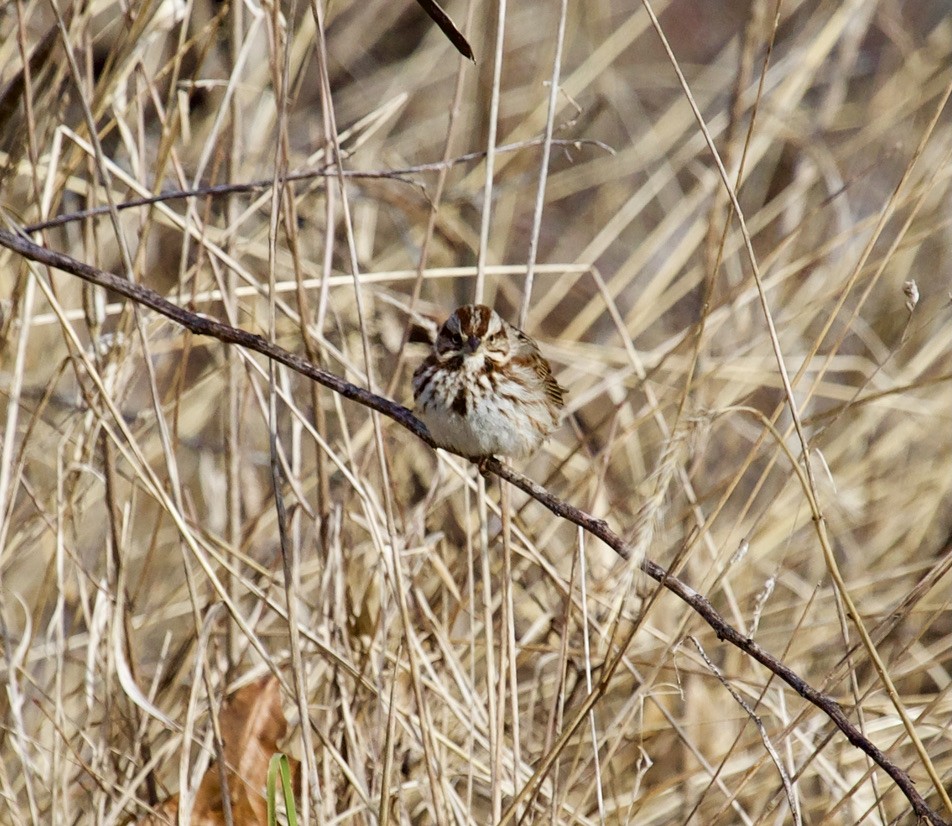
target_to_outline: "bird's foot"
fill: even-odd
[[[488,478],[490,474],[488,467],[488,463],[496,457],[491,456],[485,456],[481,457],[473,457],[473,461],[476,463],[479,473],[484,477]]]

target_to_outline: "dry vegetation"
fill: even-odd
[[[319,39],[315,8],[194,1],[62,3],[62,32],[48,2],[18,0],[0,5],[0,204],[5,229],[168,190],[275,180],[280,185],[173,200],[79,219],[32,235],[39,243],[151,287],[187,307],[261,334],[355,383],[407,404],[410,371],[425,349],[410,332],[479,296],[539,339],[570,399],[565,427],[520,471],[597,516],[711,600],[726,618],[831,697],[915,784],[941,819],[952,820],[938,788],[952,786],[952,588],[952,328],[949,267],[952,23],[945,0],[654,1],[653,7],[738,196],[750,251],[687,95],[642,4],[569,2],[554,113],[546,118],[559,30],[559,3],[510,3],[497,70],[497,6],[446,0],[478,59],[464,62],[412,0],[329,3]],[[455,456],[436,453],[402,427],[239,348],[191,335],[160,316],[1,249],[3,450],[0,465],[0,616],[3,634],[0,823],[123,823],[169,812],[168,797],[207,811],[201,778],[221,748],[217,723],[226,697],[272,672],[290,729],[280,745],[300,762],[311,823],[496,823],[541,765],[543,781],[516,807],[525,824],[913,824],[909,800],[818,708],[713,632],[689,607],[572,525]],[[286,172],[330,170],[339,147],[342,169],[379,173],[431,165],[392,177],[279,180]],[[559,144],[552,147],[541,215],[535,209],[547,122]],[[521,146],[441,165],[489,146]],[[277,498],[270,460],[281,466]],[[858,618],[876,645],[861,643]]]

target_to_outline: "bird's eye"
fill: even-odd
[[[454,346],[460,346],[462,343],[462,338],[459,332],[454,332],[450,334],[450,340]]]

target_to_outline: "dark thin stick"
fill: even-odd
[[[461,55],[474,62],[475,58],[471,47],[464,35],[459,30],[449,16],[435,0],[417,0],[418,3],[441,30]]]
[[[24,236],[0,230],[0,244],[29,259],[74,275],[90,283],[110,289],[169,318],[197,335],[207,336],[257,352],[304,375],[347,398],[391,418],[430,446],[437,447],[425,426],[405,407],[348,382],[269,342],[262,337],[194,313],[177,306],[152,290],[90,266],[69,256],[40,247]],[[728,623],[705,597],[646,556],[637,562],[640,570],[682,600],[714,630],[718,638],[731,644],[770,670],[806,700],[822,711],[844,734],[850,743],[864,752],[891,777],[910,803],[915,814],[934,826],[951,826],[926,804],[908,773],[895,764],[852,723],[835,700],[806,683],[796,672]],[[632,549],[606,522],[558,498],[541,486],[495,459],[480,462],[481,471],[491,472],[513,484],[558,516],[574,523],[600,539],[624,559],[631,559]]]
[[[338,170],[334,164],[314,170],[304,170],[280,176],[243,183],[220,184],[181,190],[169,190],[156,195],[137,198],[114,204],[117,211],[195,197],[215,197],[264,191],[279,183],[305,181],[321,178],[345,178],[359,180],[393,180],[415,186],[421,186],[414,181],[407,179],[411,175],[438,172],[446,168],[482,159],[486,154],[484,150],[459,156],[446,161],[427,163],[389,171],[374,171]],[[69,213],[41,222],[24,226],[21,231],[29,234],[109,213],[110,205],[105,205]],[[614,155],[614,149],[601,141],[586,139],[582,140],[553,140],[551,145],[566,147],[594,146]],[[511,152],[542,145],[542,139],[535,139],[497,147],[496,152]]]

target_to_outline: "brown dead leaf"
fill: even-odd
[[[266,803],[264,792],[270,758],[278,750],[278,743],[287,733],[287,722],[282,709],[279,684],[276,678],[270,675],[240,689],[227,701],[219,716],[223,742],[228,791],[234,826],[256,826],[266,822]],[[190,821],[193,826],[219,826],[226,823],[219,768],[216,762],[206,771],[196,795]],[[157,826],[176,822],[178,811],[178,795],[174,795],[158,806],[156,812],[138,821],[136,826]]]

